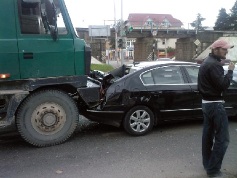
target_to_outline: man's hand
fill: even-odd
[[[230,62],[228,68],[228,70],[232,70],[233,71],[235,67],[235,64],[232,62]]]

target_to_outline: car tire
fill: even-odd
[[[144,106],[136,106],[132,108],[126,113],[123,123],[123,126],[126,132],[132,135],[137,136],[141,136],[146,134],[151,131],[154,125],[154,115],[153,113],[148,107]]]
[[[42,90],[35,93],[26,98],[20,106],[17,113],[16,122],[17,127],[19,132],[24,140],[33,145],[39,147],[51,146],[62,143],[68,139],[74,132],[78,124],[79,117],[79,113],[76,105],[74,101],[68,94],[64,92],[59,90],[52,90]]]

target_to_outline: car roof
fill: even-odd
[[[173,59],[169,58],[158,58],[157,61],[171,61]]]
[[[158,64],[166,64],[175,63],[188,64],[193,63],[195,62],[181,61],[162,61],[156,60],[158,61],[146,61],[136,62],[135,61],[134,66],[148,66]]]
[[[130,72],[131,73],[144,68],[156,65],[174,64],[182,64],[180,65],[187,64],[196,64],[194,65],[198,64],[194,62],[180,61],[144,61],[146,62],[135,63],[134,66],[131,67]]]

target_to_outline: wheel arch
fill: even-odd
[[[21,102],[16,109],[14,113],[15,113],[15,116],[18,116],[16,115],[19,110],[20,107],[23,102],[29,98],[32,94],[45,90],[57,90],[67,93],[70,97],[70,94],[74,94],[78,91],[77,90],[74,86],[65,84],[61,84],[63,85],[50,85],[39,87],[32,91],[29,91],[29,93]]]

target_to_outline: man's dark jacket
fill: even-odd
[[[229,69],[226,75],[224,75],[224,70],[221,63],[221,59],[216,56],[212,55],[214,54],[209,54],[209,55],[202,63],[199,70],[198,79],[198,89],[203,99],[208,101],[223,100],[222,94],[229,86],[233,76],[233,71]]]

